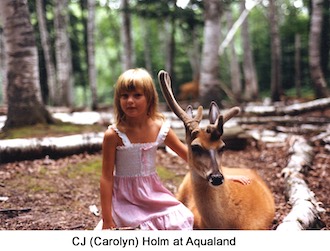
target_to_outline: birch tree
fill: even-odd
[[[240,101],[242,97],[241,73],[237,56],[234,43],[232,40],[229,44],[230,54],[230,65],[231,85],[233,94],[235,98],[235,100]],[[233,24],[233,20],[231,10],[227,10],[226,12],[227,24],[228,28],[230,28]]]
[[[222,3],[217,0],[204,0],[204,14],[205,18],[204,29],[204,33],[203,38],[204,42],[202,50],[201,70],[200,77],[200,84],[199,88],[200,98],[201,104],[205,106],[209,105],[212,100],[216,101],[219,104],[221,96],[220,93],[220,82],[218,72],[219,74],[219,63],[218,50],[220,43],[220,17],[222,10]]]
[[[10,128],[28,125],[33,125],[39,123],[50,123],[54,121],[42,102],[39,81],[38,57],[33,27],[30,21],[30,16],[26,0],[2,0],[0,3],[0,16],[2,16],[3,22],[4,37],[6,58],[7,72],[6,76],[8,83],[7,91],[8,103],[8,108],[7,117],[4,128],[5,130]]]
[[[312,84],[313,84],[316,97],[321,98],[328,97],[329,93],[327,89],[327,84],[325,80],[324,75],[321,68],[320,47],[320,42],[322,22],[322,17],[323,17],[322,13],[323,9],[322,8],[323,0],[312,0],[312,13],[310,26],[309,43],[309,64]]]
[[[70,107],[72,107],[73,103],[73,89],[72,66],[72,62],[70,42],[67,29],[69,23],[67,10],[68,0],[56,0],[55,3],[55,14],[54,18],[56,38],[55,42],[56,60],[56,70],[57,80],[59,85],[59,89],[57,92],[57,97],[61,100],[57,100],[56,103]]]
[[[250,40],[249,27],[248,19],[247,18],[243,21],[242,25],[241,36],[242,34],[243,54],[243,72],[244,76],[245,94],[244,92],[245,99],[250,100],[254,100],[258,98],[258,80],[257,75],[252,49],[250,44]],[[241,1],[241,12],[243,13],[246,8],[245,7],[245,1]]]
[[[4,45],[4,41],[3,32],[1,28],[0,29],[0,84],[1,86],[0,91],[2,99],[2,104],[7,104],[7,97],[6,92],[7,86],[6,69],[5,56]]]
[[[98,106],[97,89],[96,66],[95,65],[95,44],[94,40],[95,28],[95,1],[93,0],[88,0],[88,12],[87,33],[87,43],[88,65],[88,71],[89,85],[91,90],[92,98],[92,110],[96,110]]]
[[[133,67],[133,48],[132,44],[131,23],[131,16],[130,12],[129,1],[127,0],[121,0],[121,12],[122,10],[121,17],[122,20],[121,37],[123,45],[122,59],[123,69],[124,71],[129,69]]]
[[[273,101],[279,101],[282,94],[282,85],[281,80],[282,82],[281,66],[282,62],[281,51],[281,45],[279,33],[278,17],[277,8],[275,0],[269,0],[269,17],[271,36],[271,97]]]
[[[45,60],[45,64],[47,75],[47,82],[48,90],[49,104],[53,105],[55,104],[56,86],[56,77],[55,64],[52,56],[51,49],[50,40],[46,25],[45,10],[44,1],[42,0],[36,0],[36,8],[37,12],[39,29],[41,41],[41,43],[44,55]]]

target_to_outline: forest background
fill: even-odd
[[[267,1],[193,0],[189,1],[163,0],[152,1],[138,0],[59,0],[11,1],[1,1],[0,58],[0,104],[4,107],[8,106],[8,118],[4,128],[34,123],[31,114],[38,109],[34,106],[23,109],[21,122],[11,116],[28,103],[25,96],[36,96],[36,101],[47,106],[88,107],[94,110],[101,107],[111,105],[113,100],[113,87],[120,73],[129,68],[136,67],[144,67],[150,72],[156,81],[158,70],[163,69],[169,72],[173,79],[175,93],[180,97],[206,104],[211,100],[221,101],[226,100],[236,103],[260,100],[265,97],[271,97],[271,101],[278,101],[288,96],[301,97],[309,99],[328,97],[330,31],[329,0],[293,0]],[[35,61],[27,59],[27,67],[22,67],[26,53],[19,53],[25,47],[31,49],[33,55],[34,45],[37,52]],[[197,95],[189,91],[181,97],[180,90],[187,82],[198,87]],[[17,79],[27,79],[35,76],[28,84],[17,84]],[[45,122],[51,121],[48,115],[42,115]],[[15,30],[23,23],[21,33]],[[12,42],[21,40],[16,47]],[[19,78],[20,74],[28,72],[24,77]],[[37,68],[38,76],[33,73]],[[26,118],[27,113],[31,121]]]

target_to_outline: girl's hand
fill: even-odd
[[[228,179],[234,181],[234,182],[238,182],[244,185],[249,185],[251,183],[251,179],[249,177],[237,175],[232,176],[228,177]]]

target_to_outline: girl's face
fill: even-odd
[[[134,118],[136,118],[142,116],[147,115],[147,101],[143,91],[139,89],[134,89],[136,90],[128,91],[123,91],[120,95],[120,104],[121,108],[127,117]]]

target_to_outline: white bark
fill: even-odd
[[[102,143],[104,134],[102,133],[87,133],[85,134],[73,135],[61,137],[51,137],[39,139],[40,138],[24,139],[18,139],[0,140],[0,163],[29,159],[44,158],[42,157],[48,156],[52,158],[56,158],[70,155],[86,151],[100,151]]]
[[[47,30],[46,21],[44,10],[44,5],[42,0],[37,0],[36,3],[37,8],[38,22],[40,34],[41,42],[43,50],[47,75],[47,80],[49,96],[49,102],[52,106],[55,102],[54,102],[56,94],[56,74],[54,61],[51,54],[50,38]]]
[[[274,106],[276,105],[268,106],[248,106],[244,108],[244,112],[253,114],[258,115],[267,116],[278,115],[296,115],[312,111],[325,109],[330,107],[330,98],[324,98],[322,99],[318,99],[311,101],[308,102],[289,105],[287,106],[283,104],[283,106]]]
[[[97,89],[97,73],[95,63],[95,43],[94,39],[95,29],[95,1],[93,0],[88,0],[88,14],[87,31],[88,37],[87,35],[88,44],[87,48],[88,58],[88,71],[89,85],[91,90],[92,98],[92,110],[96,110],[98,106]]]
[[[55,2],[55,14],[54,18],[56,35],[55,48],[56,46],[56,64],[57,78],[59,86],[59,90],[57,92],[57,98],[62,100],[57,101],[57,105],[64,105],[69,107],[73,107],[73,86],[72,67],[72,63],[70,42],[67,30],[69,19],[67,11],[68,0],[59,0]]]
[[[298,136],[291,139],[291,157],[286,167],[282,171],[285,180],[286,190],[289,202],[292,206],[290,213],[284,218],[282,223],[277,228],[277,230],[301,230],[310,228],[318,223],[319,214],[325,211],[321,206],[321,205],[316,199],[313,192],[309,189],[307,183],[303,180],[302,173],[305,172],[305,168],[311,166],[314,155],[312,148],[303,137]]]

